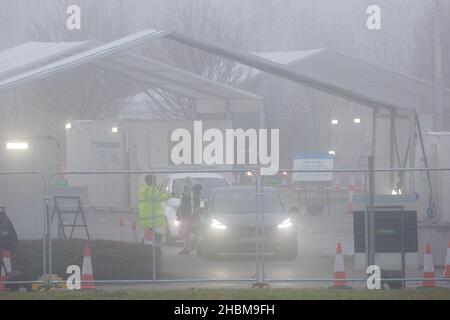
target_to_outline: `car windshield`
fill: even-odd
[[[224,192],[215,194],[210,205],[211,212],[216,213],[255,213],[257,212],[256,193],[247,191],[241,191],[237,192]],[[283,212],[283,206],[279,196],[275,193],[267,193],[263,195],[263,208],[265,213],[278,213]]]
[[[201,193],[201,198],[204,199],[208,198],[210,194],[212,189],[218,187],[224,187],[228,186],[227,181],[223,178],[193,178],[193,184],[199,184],[202,186]],[[177,179],[173,180],[173,186],[172,191],[175,195],[179,196],[181,193],[184,185],[185,179]]]

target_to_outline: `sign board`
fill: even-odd
[[[396,211],[389,208],[383,209],[382,207],[375,210],[375,251],[378,253],[401,253],[402,236],[403,238],[403,244],[405,252],[418,252],[418,236],[417,211]],[[354,233],[354,243],[355,253],[365,253],[365,211],[354,211],[353,227]],[[402,233],[402,214],[403,216],[403,236]]]
[[[103,170],[118,171],[122,169],[121,162],[121,149],[120,143],[112,142],[99,142],[93,141],[94,151],[94,164],[96,170]]]
[[[274,175],[276,176],[263,176],[263,184],[265,185],[269,185],[273,186],[282,185],[284,181],[283,181],[282,177],[278,176]]]
[[[58,186],[68,186],[68,181],[64,178],[60,178],[62,179],[57,179],[55,184]]]
[[[309,172],[294,172],[292,178],[293,182],[323,182],[325,183],[332,182],[333,178],[333,172],[317,172],[323,170],[334,170],[334,156],[327,154],[303,154],[298,156],[294,159],[293,166],[293,170],[311,171]]]

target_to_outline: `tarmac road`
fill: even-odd
[[[298,215],[298,256],[296,260],[286,260],[276,259],[269,254],[265,256],[265,279],[282,280],[280,285],[310,287],[326,287],[330,286],[330,281],[304,282],[289,282],[289,280],[305,279],[331,279],[333,275],[336,243],[341,242],[344,256],[346,275],[348,279],[364,279],[367,275],[362,271],[354,270],[353,259],[353,221],[351,215],[343,213],[312,215],[304,213]],[[223,255],[214,260],[208,260],[193,253],[187,256],[177,254],[181,250],[181,246],[167,246],[163,245],[162,266],[163,278],[171,280],[215,280],[216,282],[195,284],[197,286],[215,287],[220,286],[217,281],[250,280],[255,278],[256,270],[256,255]],[[95,218],[90,221],[93,238],[119,240],[120,236],[117,225],[117,216],[109,214],[95,214]],[[125,217],[126,232],[124,236],[126,241],[131,240],[130,228],[132,217]],[[407,270],[407,276],[411,278],[421,277],[421,269]],[[365,287],[365,282],[351,283],[352,287]],[[143,288],[158,287],[163,285],[144,285]],[[416,287],[419,283],[410,283],[407,287]],[[436,268],[436,274],[440,276],[442,269]],[[249,286],[248,281],[236,286]],[[143,234],[138,234],[140,240]]]
[[[300,215],[298,219],[298,256],[296,260],[286,260],[278,259],[269,254],[265,256],[266,278],[278,280],[289,280],[303,278],[316,278],[328,279],[332,277],[333,271],[336,243],[341,242],[343,247],[344,255],[349,255],[353,254],[352,221],[351,216],[339,214],[339,215],[316,216]],[[164,247],[162,271],[175,279],[209,279],[220,280],[251,279],[255,277],[256,264],[255,255],[222,255],[213,260],[208,260],[193,253],[188,256],[178,256],[179,247]],[[351,271],[349,260],[349,273]]]

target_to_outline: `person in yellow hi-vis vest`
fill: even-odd
[[[160,191],[156,183],[155,175],[147,175],[145,178],[145,184],[139,189],[139,214],[141,227],[145,230],[151,230],[156,243],[160,241],[159,230],[163,228],[165,223],[165,220],[163,208],[161,204],[171,198],[171,194],[169,193]]]

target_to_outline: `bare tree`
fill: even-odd
[[[415,43],[415,47],[413,51],[413,58],[412,71],[415,76],[431,81],[433,76],[433,62],[434,58],[433,53],[433,41],[434,37],[433,26],[433,9],[431,4],[426,10],[422,19],[417,25],[415,29],[415,35],[416,39]],[[443,1],[439,1],[440,8],[439,17],[441,34],[442,48],[442,75],[444,88],[450,88],[450,59],[448,59],[450,52],[450,39],[445,33],[450,27],[450,3]],[[445,129],[450,129],[450,105],[449,101],[444,101],[444,120],[443,124]]]
[[[103,0],[91,1],[85,0],[71,1],[57,1],[45,0],[37,2],[30,0],[23,0],[18,2],[26,9],[25,15],[28,22],[23,28],[23,39],[48,42],[80,41],[92,40],[109,41],[128,34],[132,29],[131,25],[134,8],[122,1],[116,0]],[[136,93],[139,89],[136,85],[116,75],[103,70],[88,66],[81,67],[54,78],[46,79],[20,90],[23,103],[48,113],[51,116],[59,118],[95,119],[108,117],[115,115],[127,97]],[[82,9],[82,21],[81,30],[68,30],[66,26],[66,20],[68,16],[66,12],[67,6],[77,3]]]
[[[146,25],[159,29],[168,30],[177,30],[197,36],[226,44],[233,48],[243,48],[245,43],[251,44],[244,37],[241,18],[234,12],[227,11],[231,4],[224,5],[224,2],[207,0],[166,0],[167,13],[157,16],[151,16],[146,21]],[[142,53],[155,59],[178,67],[218,82],[231,85],[240,85],[247,79],[248,69],[235,63],[201,51],[170,41],[161,41],[145,47]],[[157,107],[157,112],[161,117],[178,118],[190,117],[194,103],[193,99],[183,98],[161,90],[153,88],[146,90],[150,103]]]

